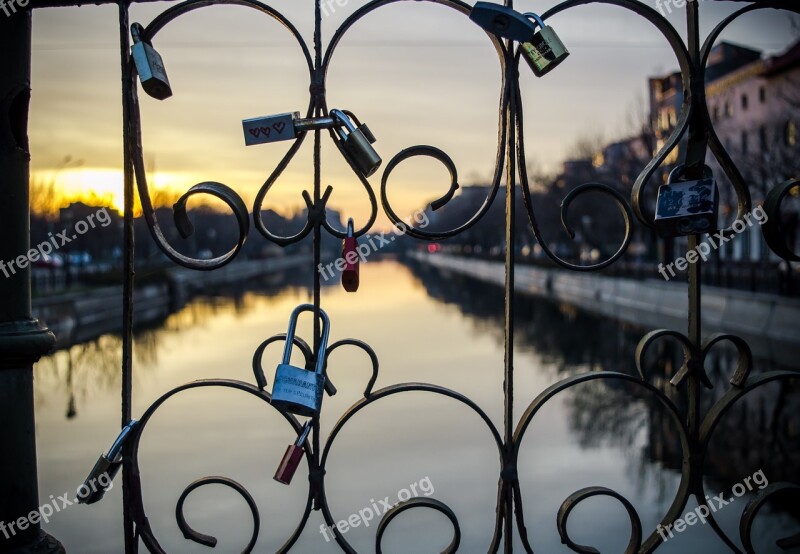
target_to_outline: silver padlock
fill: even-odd
[[[299,112],[290,112],[242,120],[245,143],[248,146],[295,139],[301,133],[318,129],[327,129],[335,127],[339,124],[333,117],[301,118]]]
[[[299,111],[280,114],[244,120],[242,121],[245,141],[246,146],[269,143],[297,138],[296,122],[300,117]]]
[[[78,490],[77,499],[79,504],[92,504],[99,501],[111,487],[114,479],[122,465],[122,448],[138,423],[138,420],[133,419],[123,428],[106,455],[102,453],[98,460],[83,484]]]
[[[142,25],[134,22],[131,26],[131,33],[134,43],[131,49],[131,54],[139,76],[142,87],[148,95],[159,100],[163,100],[172,96],[172,91],[162,58],[149,42],[143,41],[141,37],[144,32]]]
[[[522,15],[534,20],[540,29],[530,40],[521,44],[523,56],[537,77],[541,77],[548,73],[562,62],[569,56],[569,52],[552,27],[546,25],[539,15],[529,12]]]
[[[310,304],[303,304],[294,309],[290,317],[282,363],[276,368],[271,404],[285,411],[302,416],[314,417],[319,414],[321,407],[326,378],[325,373],[325,360],[330,328],[330,322],[327,315],[323,310],[319,310],[323,325],[319,349],[316,355],[316,365],[315,372],[289,365],[297,321],[300,314],[307,311],[314,311],[314,306]]]
[[[329,112],[339,124],[336,129],[348,158],[364,177],[369,177],[375,173],[383,161],[372,146],[376,139],[367,126],[360,123],[351,112],[334,109]],[[358,127],[352,122],[351,118],[356,121]],[[345,133],[343,127],[347,129],[349,133]]]
[[[717,185],[713,178],[705,178],[700,180],[669,183],[659,187],[654,225],[659,235],[666,238],[717,232],[719,197]]]

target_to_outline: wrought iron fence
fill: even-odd
[[[680,517],[691,495],[708,508],[703,482],[704,461],[717,424],[738,399],[753,390],[773,381],[795,379],[798,373],[782,370],[751,374],[752,356],[746,342],[737,336],[721,334],[706,336],[701,327],[702,260],[690,266],[688,277],[688,331],[656,330],[642,337],[637,350],[636,375],[607,371],[571,376],[542,391],[533,401],[514,397],[515,244],[516,189],[519,185],[531,228],[543,251],[554,263],[569,271],[598,271],[613,265],[627,250],[634,215],[644,226],[653,227],[651,178],[682,140],[688,138],[685,158],[673,174],[674,181],[700,180],[709,171],[705,164],[707,149],[716,157],[736,191],[739,218],[751,210],[751,199],[747,184],[716,135],[705,100],[705,70],[711,49],[720,34],[737,18],[754,10],[779,9],[800,13],[797,2],[776,0],[747,4],[721,22],[701,44],[698,2],[687,2],[688,42],[684,42],[677,30],[655,9],[635,0],[567,0],[541,15],[545,21],[563,12],[593,3],[617,6],[646,20],[667,40],[680,67],[685,92],[682,109],[674,132],[636,180],[629,203],[615,188],[599,183],[586,183],[564,197],[560,213],[567,233],[573,235],[568,222],[571,203],[586,195],[605,195],[616,204],[626,231],[614,255],[591,265],[579,265],[558,256],[543,239],[529,187],[523,129],[524,99],[519,86],[520,43],[487,32],[502,69],[496,162],[491,186],[482,207],[460,226],[440,232],[411,227],[407,233],[418,241],[434,241],[458,235],[480,221],[504,186],[505,192],[505,303],[504,422],[498,427],[479,405],[456,391],[425,383],[399,383],[374,391],[379,368],[378,357],[371,347],[358,339],[347,339],[323,348],[319,315],[322,305],[319,267],[323,232],[343,240],[347,233],[326,218],[326,205],[333,189],[321,187],[321,148],[325,129],[360,181],[371,206],[370,219],[353,234],[361,237],[371,229],[379,213],[378,198],[362,167],[349,155],[346,140],[330,127],[333,114],[326,102],[326,75],[337,47],[350,29],[370,13],[403,0],[373,0],[352,13],[324,46],[321,33],[323,1],[315,2],[313,45],[309,46],[291,21],[272,7],[257,0],[190,0],[173,5],[140,30],[138,40],[149,43],[170,23],[192,11],[218,5],[235,5],[249,8],[282,24],[300,48],[308,69],[310,98],[305,117],[310,126],[298,131],[293,143],[260,189],[252,209],[254,227],[269,241],[285,247],[312,235],[314,247],[308,270],[314,273],[313,299],[314,335],[311,345],[294,336],[291,342],[302,351],[309,370],[322,358],[324,364],[337,348],[350,346],[362,349],[372,361],[373,373],[363,396],[342,415],[326,438],[320,435],[319,416],[312,417],[310,439],[302,445],[309,472],[309,489],[304,514],[279,551],[290,551],[306,525],[312,510],[320,510],[342,551],[355,552],[335,523],[326,494],[326,462],[339,433],[355,415],[384,398],[412,391],[444,396],[471,408],[489,428],[498,454],[497,506],[490,551],[512,551],[515,531],[527,552],[533,552],[534,538],[527,532],[517,469],[519,448],[533,419],[550,399],[572,387],[592,380],[628,382],[660,403],[672,419],[680,438],[683,464],[680,485],[661,524],[667,526]],[[129,2],[119,2],[120,51],[124,126],[125,224],[125,270],[122,423],[132,420],[132,311],[134,292],[133,204],[136,187],[153,240],[176,263],[193,269],[211,271],[232,261],[248,238],[250,223],[248,209],[236,191],[220,183],[203,182],[188,190],[175,206],[175,223],[184,235],[193,233],[185,208],[190,196],[205,194],[220,198],[236,216],[239,239],[228,253],[210,260],[193,259],[178,252],[165,238],[150,198],[145,166],[136,67],[131,57]],[[288,340],[285,334],[267,338],[254,353],[254,382],[219,379],[191,382],[166,393],[147,409],[123,446],[125,551],[136,552],[140,540],[150,552],[164,552],[148,521],[144,505],[138,455],[139,444],[155,411],[177,394],[196,388],[230,388],[253,396],[279,411],[298,434],[303,426],[296,416],[273,404],[260,356],[269,344]],[[280,236],[270,231],[261,217],[268,193],[310,134],[313,142],[313,191],[303,191],[308,216],[303,228],[293,236]],[[645,536],[636,510],[626,498],[609,488],[588,486],[567,497],[557,515],[557,528],[563,542],[575,552],[595,552],[574,542],[567,529],[568,516],[579,503],[593,496],[609,496],[622,504],[630,519],[630,541],[624,552],[654,552],[664,540],[655,530]],[[444,206],[458,189],[457,167],[444,151],[420,144],[401,151],[390,160],[381,176],[380,205],[393,224],[401,221],[390,201],[386,187],[393,170],[406,160],[419,156],[436,159],[451,173],[450,191],[433,205]],[[710,351],[724,341],[736,347],[740,359],[727,392],[703,414],[704,387],[712,387],[703,364]],[[683,351],[683,364],[670,383],[674,388],[670,396],[650,382],[644,362],[646,352],[655,342],[674,341]],[[243,486],[225,477],[204,477],[188,486],[178,501],[177,521],[187,539],[210,546],[216,540],[192,529],[183,517],[182,504],[191,491],[209,484],[221,484],[236,490],[246,501],[253,515],[253,534],[244,552],[252,552],[259,534],[259,514],[255,501]],[[780,218],[781,202],[799,182],[792,179],[772,190],[764,206],[770,217],[763,231],[772,250],[786,260],[800,260],[786,245]],[[385,514],[377,529],[376,550],[380,552],[383,532],[400,512],[417,507],[444,512],[453,526],[453,539],[446,552],[458,551],[461,532],[456,514],[439,500],[419,497],[400,504]],[[752,500],[742,515],[740,540],[746,552],[752,552],[751,529],[760,508],[777,494],[797,494],[797,484],[773,482]],[[423,0],[452,10],[452,18],[468,18],[473,7],[460,0]],[[709,512],[708,523],[732,551],[742,551]],[[530,402],[518,422],[513,415],[514,401]],[[800,545],[800,535],[779,542],[784,548]],[[702,235],[691,235],[688,248],[695,248]],[[505,7],[513,8],[513,0],[505,0]],[[43,1],[38,7],[60,3]],[[336,392],[329,379],[328,392]]]

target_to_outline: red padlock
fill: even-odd
[[[311,420],[308,420],[294,444],[288,446],[279,466],[274,476],[274,480],[286,485],[290,484],[302,458],[304,450],[303,447],[311,428]]]
[[[342,286],[348,292],[357,292],[359,285],[359,263],[358,242],[354,235],[354,223],[352,218],[349,218],[347,228],[347,235],[343,243],[342,259],[345,261],[345,267],[342,273]]]

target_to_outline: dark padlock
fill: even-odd
[[[521,44],[523,56],[537,77],[541,77],[548,73],[562,62],[569,56],[569,52],[552,27],[546,25],[539,15],[530,12],[523,15],[535,21],[540,30]]]
[[[153,47],[151,43],[143,41],[141,37],[144,31],[142,25],[134,22],[131,26],[131,32],[134,43],[131,49],[131,54],[143,89],[150,96],[159,100],[163,100],[172,96],[172,92],[163,61],[160,55]]]
[[[326,353],[330,328],[330,322],[326,313],[320,309],[319,311],[323,324],[319,350],[316,354],[316,367],[314,372],[293,366],[289,364],[298,317],[301,312],[314,311],[314,306],[310,304],[304,304],[297,307],[291,314],[285,342],[285,347],[282,362],[276,370],[271,401],[272,405],[291,413],[303,416],[315,416],[319,414],[326,380],[325,373]]]
[[[666,238],[717,232],[719,197],[717,185],[713,178],[705,178],[700,180],[677,182],[670,182],[659,187],[654,225],[659,235]]]
[[[383,161],[372,146],[375,141],[375,137],[366,126],[362,125],[358,129],[353,123],[350,117],[343,111],[335,109],[329,112],[339,124],[336,129],[346,154],[353,164],[364,177],[369,177],[375,173]],[[347,129],[349,133],[345,133],[343,127]]]
[[[370,144],[374,144],[377,139],[366,124],[361,122],[354,113],[348,110],[341,110],[355,125],[356,129],[360,130],[367,139]]]
[[[470,13],[470,19],[486,31],[499,37],[520,42],[527,41],[534,35],[536,28],[527,17],[511,8],[488,2],[476,2]]]
[[[77,499],[80,504],[92,504],[101,500],[110,488],[115,477],[122,465],[122,448],[138,423],[134,418],[121,431],[119,435],[107,453],[101,455],[85,481],[78,490]]]
[[[305,424],[295,443],[289,445],[282,459],[274,476],[274,480],[286,485],[290,484],[302,459],[304,451],[303,446],[311,429],[311,419],[305,423]]]
[[[348,292],[356,292],[359,287],[359,261],[358,244],[357,239],[354,235],[354,222],[352,218],[348,218],[347,235],[343,242],[342,258],[345,262],[345,266],[342,272],[341,280],[343,288]]]

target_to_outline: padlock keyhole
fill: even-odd
[[[492,22],[495,29],[498,33],[507,30],[510,26],[510,19],[505,15],[500,14],[495,17]]]

